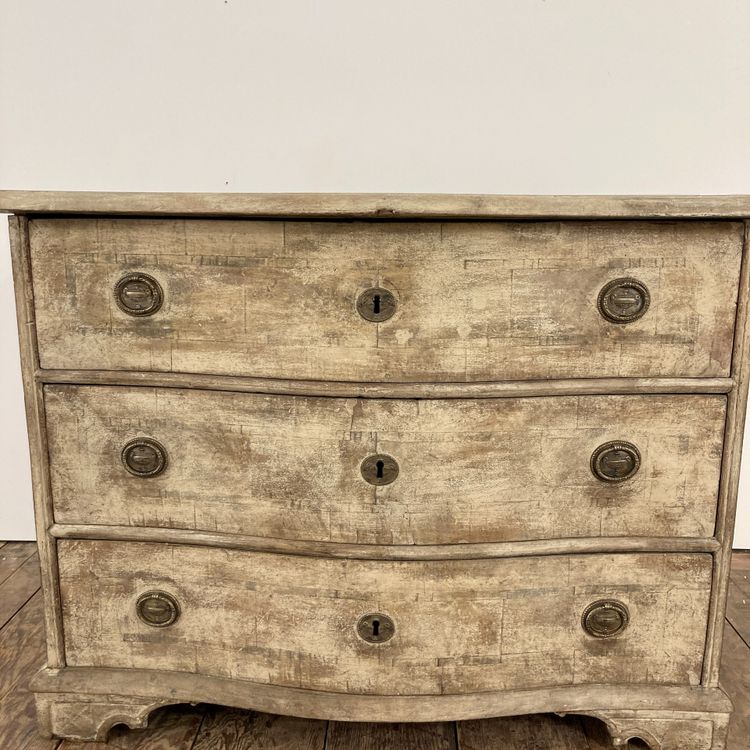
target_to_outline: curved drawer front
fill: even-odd
[[[701,670],[711,575],[710,555],[660,554],[595,555],[440,562],[381,562],[308,558],[196,547],[98,541],[63,541],[58,545],[67,665],[175,670],[335,692],[390,694],[436,694],[593,683],[697,684]],[[373,616],[380,617],[379,643],[368,641]],[[177,619],[164,626],[174,605]]]
[[[171,371],[339,381],[459,381],[615,376],[728,376],[742,242],[742,224],[724,222],[360,223],[122,219],[33,219],[30,228],[40,360],[43,368]]]
[[[441,544],[597,536],[713,536],[726,401],[721,395],[593,396],[460,400],[385,400],[318,398],[137,387],[48,385],[45,390],[55,520],[59,523],[172,527],[290,539],[381,544]]]

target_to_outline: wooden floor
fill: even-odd
[[[355,724],[304,720],[202,705],[168,707],[154,712],[148,729],[137,730],[115,727],[106,743],[82,743],[41,739],[36,732],[33,700],[27,689],[29,679],[44,662],[42,608],[35,544],[0,541],[0,750],[101,750],[112,747],[121,750],[349,750],[601,750],[612,747],[602,724],[594,720],[544,715],[504,719],[433,724]],[[729,750],[750,750],[750,553],[736,553],[733,562],[724,651],[722,684],[734,701],[735,711],[730,732]]]

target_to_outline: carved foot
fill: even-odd
[[[651,750],[725,750],[730,713],[642,710],[621,710],[611,712],[592,712],[588,714],[602,720],[609,731],[613,747],[626,747],[630,739],[639,739],[646,743]]]
[[[150,713],[161,706],[168,705],[171,701],[158,701],[129,697],[56,693],[37,693],[35,697],[40,730],[43,735],[49,737],[53,736],[86,741],[104,741],[111,728],[117,724],[124,724],[133,729],[147,727]]]

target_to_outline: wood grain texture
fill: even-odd
[[[370,218],[608,218],[750,218],[750,195],[633,195],[629,196],[583,195],[539,195],[308,193],[207,193],[56,191],[18,191],[0,190],[0,211],[19,213],[102,214],[232,216]]]
[[[734,705],[734,711],[730,724],[728,749],[744,750],[750,738],[750,648],[742,639],[729,623],[725,622],[724,652],[722,662],[721,681],[722,685],[729,695]]]
[[[729,581],[728,598],[726,613],[726,618],[747,644],[750,644],[750,597],[733,581]]]
[[[40,588],[40,576],[39,565],[36,554],[32,554],[24,563],[0,584],[0,629],[4,626],[29,600]]]
[[[45,662],[45,647],[42,596],[38,594],[31,598],[0,631],[0,748],[11,750],[56,750],[59,740],[40,736],[36,720],[34,695],[29,690],[29,680]],[[33,559],[34,544],[16,544],[18,548],[29,554],[29,559]],[[4,593],[0,587],[0,596]]]
[[[43,602],[40,594],[36,594],[10,621],[0,632],[0,663],[4,666],[0,673],[0,700],[4,699],[18,684],[27,684],[30,678],[44,663],[44,657],[39,648],[39,644],[44,642]]]
[[[57,523],[181,528],[287,539],[366,544],[436,545],[579,537],[709,537],[713,535],[726,402],[725,396],[618,396],[475,400],[364,400],[275,396],[168,389],[61,386],[45,386],[52,491]],[[601,443],[626,439],[639,447],[642,469],[629,481],[610,485],[591,473],[590,455]],[[135,477],[124,469],[120,456],[126,442],[145,435],[162,443],[170,456],[167,470],[156,478]],[[376,488],[363,479],[359,466],[367,456],[382,453],[395,457],[401,469],[394,483]]]
[[[324,750],[326,734],[326,722],[308,720],[291,717],[263,714],[233,709],[223,709],[211,706],[190,750]]]
[[[750,554],[743,552],[734,551],[731,559],[730,580],[737,588],[736,590],[740,592],[743,597],[750,598],[750,565],[748,561]]]
[[[734,550],[731,560],[731,567],[730,574],[732,579],[740,585],[745,585],[741,582],[747,583],[750,579],[750,551],[746,550]]]
[[[422,563],[346,561],[161,545],[61,540],[59,546],[67,663],[75,667],[116,667],[185,671],[294,687],[364,694],[442,694],[607,682],[691,685],[698,683],[705,633],[712,560],[707,555],[599,555]],[[621,638],[598,640],[587,637],[580,625],[581,614],[589,602],[615,596],[631,608],[631,625]],[[168,629],[153,629],[141,623],[135,614],[135,601],[145,590],[167,590],[182,604],[181,618]],[[371,645],[358,638],[355,626],[361,614],[383,611],[395,619],[397,635],[386,644]],[[679,631],[671,626],[679,618]]]
[[[10,542],[0,545],[0,586],[4,583],[6,579],[12,575],[30,559],[36,555],[36,549],[34,545],[27,542]]]
[[[395,748],[408,748],[412,750],[457,750],[455,725],[449,723],[405,724],[383,724],[331,722],[329,729],[325,750],[350,750],[355,747],[359,750],[391,750]]]
[[[574,716],[568,717],[564,720],[551,715],[532,715],[530,716],[462,722],[457,723],[458,750],[557,750],[588,750],[588,744],[578,717]]]
[[[34,694],[24,685],[19,685],[0,702],[0,740],[4,743],[1,747],[16,750],[57,750],[60,740],[40,733],[36,712]],[[44,643],[40,641],[40,656],[42,656]]]
[[[321,380],[389,382],[519,380],[539,378],[681,376],[725,377],[729,372],[742,237],[741,223],[698,222],[682,223],[363,223],[103,219],[34,219],[30,224],[41,367],[189,372]],[[597,294],[609,280],[634,275],[651,289],[651,307],[641,320],[624,326],[606,322],[597,311]],[[164,288],[165,304],[155,316],[136,319],[117,309],[112,290],[119,277],[130,271],[150,272]],[[358,295],[371,286],[385,286],[398,297],[396,315],[377,325],[361,318],[354,308]]]

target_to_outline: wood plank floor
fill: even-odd
[[[106,743],[82,743],[42,739],[37,735],[32,697],[28,691],[28,680],[44,662],[42,608],[35,544],[0,541],[0,750],[277,750],[601,750],[612,747],[601,723],[585,718],[544,715],[476,721],[427,724],[361,724],[313,721],[203,705],[166,707],[152,714],[149,728],[137,731],[115,726]],[[725,637],[722,683],[734,701],[735,707],[728,750],[750,750],[750,553],[734,554]]]

